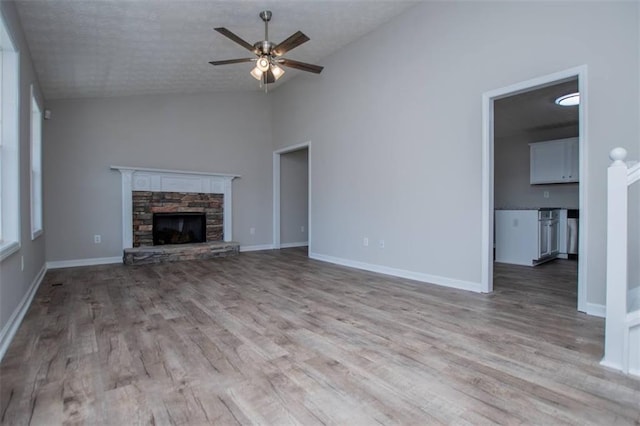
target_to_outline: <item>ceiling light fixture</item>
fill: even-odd
[[[277,80],[285,73],[284,69],[276,64],[272,64],[271,67],[271,72],[272,72],[275,79],[276,80]]]
[[[263,71],[262,71],[256,66],[250,73],[255,79],[261,81],[262,79]]]
[[[268,84],[271,84],[283,76],[285,72],[283,66],[317,74],[324,70],[322,66],[315,65],[289,59],[283,57],[286,53],[306,42],[310,40],[302,31],[298,31],[277,45],[268,40],[268,24],[273,14],[269,11],[263,11],[259,15],[264,23],[265,29],[265,35],[264,40],[256,42],[252,45],[227,29],[223,27],[215,28],[216,31],[251,52],[255,57],[215,61],[209,61],[213,65],[224,65],[248,62],[255,62],[255,66],[250,73],[256,80],[260,81],[260,86],[264,86],[266,93]]]
[[[262,56],[257,60],[256,65],[256,69],[257,67],[260,71],[265,72],[269,69],[270,64],[268,59],[264,56]]]
[[[579,92],[574,92],[576,93],[571,93],[557,98],[555,101],[556,104],[562,106],[575,106],[579,105],[580,101],[580,96]]]

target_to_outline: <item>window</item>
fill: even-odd
[[[19,93],[19,55],[15,48],[3,19],[0,14],[0,261],[20,249],[19,181],[19,133],[18,129]]]
[[[34,92],[34,86],[31,84],[31,185],[31,236],[32,240],[37,238],[42,232],[43,227],[42,220],[42,124],[42,113]]]

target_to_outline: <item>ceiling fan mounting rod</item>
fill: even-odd
[[[268,41],[268,23],[271,19],[272,15],[272,11],[266,10],[261,12],[260,11],[259,17],[264,21],[265,25],[265,41]]]

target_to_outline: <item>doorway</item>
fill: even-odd
[[[586,210],[586,164],[587,153],[586,114],[587,103],[586,66],[576,68],[541,77],[485,93],[483,97],[483,209],[482,292],[493,292],[494,236],[494,222],[496,195],[495,191],[496,141],[496,131],[500,132],[505,129],[496,127],[496,102],[508,102],[508,98],[515,99],[519,96],[526,98],[529,94],[555,86],[576,84],[581,96],[581,100],[578,110],[577,132],[579,141],[579,173],[581,177],[578,190],[578,208],[580,212],[578,274],[577,309],[586,313],[587,304],[586,283],[586,261],[588,257],[587,247],[585,238],[586,234],[588,214]],[[553,126],[540,129],[540,135],[544,133],[554,134]],[[533,191],[539,192],[542,197],[549,197],[549,189],[540,191],[534,187]],[[528,175],[529,166],[528,161],[524,166]]]
[[[311,196],[311,142],[306,142],[273,152],[273,248],[308,247],[311,242],[311,222],[310,218]]]

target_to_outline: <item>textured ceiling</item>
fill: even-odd
[[[274,14],[269,26],[269,39],[277,44],[299,29],[312,39],[288,53],[287,58],[322,65],[322,59],[349,43],[361,37],[414,4],[407,1],[320,1],[308,0],[286,1],[199,1],[183,0],[165,1],[157,0],[99,1],[19,0],[17,7],[41,86],[47,99],[115,96],[145,94],[259,90],[257,81],[248,74],[252,66],[248,63],[213,67],[207,61],[240,58],[251,56],[246,50],[214,31],[213,27],[225,27],[252,44],[264,38],[264,26],[258,15],[261,10],[270,9]],[[287,68],[284,76],[274,87],[305,72]],[[322,78],[315,74],[304,78]]]

